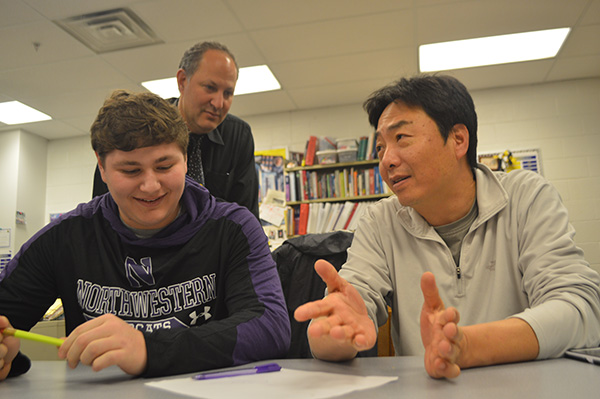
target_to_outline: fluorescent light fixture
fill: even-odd
[[[10,125],[50,120],[53,118],[20,102],[16,101],[6,102],[0,103],[0,122]]]
[[[268,91],[277,90],[281,88],[279,83],[267,65],[259,65],[250,67],[240,68],[238,81],[235,90],[234,95],[240,95]]]
[[[438,43],[423,45],[419,47],[420,72],[429,72],[518,62],[550,58],[555,57],[570,31],[570,27],[546,30],[512,34]]]
[[[150,81],[140,83],[152,93],[156,94],[165,99],[175,97],[179,97],[180,94],[178,89],[177,82],[176,78],[167,78]]]
[[[239,76],[234,93],[234,95],[239,95],[262,92],[266,91],[277,90],[281,88],[280,84],[270,70],[267,65],[256,66],[240,68],[239,72]],[[177,85],[176,78],[167,78],[152,81],[142,82],[141,84],[150,91],[164,98],[178,97],[180,94]]]

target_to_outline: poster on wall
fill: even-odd
[[[12,258],[11,253],[10,247],[11,239],[11,228],[0,228],[0,274]]]
[[[284,163],[286,156],[286,148],[278,149],[255,152],[255,162],[259,185],[259,203],[262,203],[266,197],[269,190],[285,192],[284,177]]]
[[[64,214],[65,213],[50,213],[49,216],[50,223],[51,222],[58,219],[58,218]]]
[[[0,248],[10,248],[11,233],[11,229],[9,228],[0,228]]]
[[[16,224],[19,224],[24,225],[27,223],[26,220],[26,215],[24,212],[20,211],[16,211]]]
[[[494,171],[504,171],[509,172],[516,169],[526,169],[543,175],[542,170],[540,150],[538,149],[525,149],[523,150],[507,150],[503,151],[478,154],[478,162],[484,164]]]
[[[3,250],[0,250],[0,272],[1,274],[2,272],[8,264],[12,257],[10,251],[5,252],[1,252]]]

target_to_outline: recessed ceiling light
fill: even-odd
[[[160,96],[161,97],[166,99],[174,97],[179,97],[180,94],[178,89],[177,82],[176,78],[168,78],[149,81],[144,82],[140,83],[147,89],[151,92]]]
[[[259,65],[250,67],[240,68],[238,81],[235,90],[234,95],[240,95],[268,91],[277,90],[281,88],[279,83],[267,65]]]
[[[239,95],[262,92],[266,91],[277,90],[281,88],[280,84],[266,65],[255,66],[240,68],[239,75],[235,90],[234,95]],[[177,85],[176,78],[166,78],[141,83],[146,89],[164,98],[178,97],[180,94]]]
[[[548,30],[511,34],[438,43],[423,45],[419,46],[420,72],[429,72],[518,62],[550,58],[556,55],[570,32],[570,28],[557,28]]]
[[[0,122],[10,125],[43,121],[52,119],[50,116],[43,113],[17,101],[10,101],[8,102],[0,103]]]

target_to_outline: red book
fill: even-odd
[[[309,212],[309,204],[307,203],[304,203],[300,204],[300,214],[298,226],[298,234],[301,235],[305,235],[307,232],[307,227]]]
[[[315,136],[310,136],[308,141],[307,143],[305,159],[305,164],[306,166],[310,166],[314,165],[315,158],[317,149],[317,144],[318,138]]]
[[[308,200],[309,198],[309,188],[307,175],[307,171],[303,170],[301,171],[302,189],[302,200]]]
[[[355,202],[353,207],[347,220],[343,228],[343,229],[347,229],[352,219],[359,204],[358,202]]]
[[[370,169],[368,170],[369,178],[369,190],[368,194],[372,195],[375,194],[375,173],[374,169]]]

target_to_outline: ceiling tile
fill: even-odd
[[[272,64],[271,68],[285,89],[294,89],[302,87],[309,87],[356,81],[362,81],[379,78],[399,77],[405,75],[411,75],[417,73],[417,60],[416,53],[410,52],[405,49],[388,50],[339,56],[278,64]]]
[[[102,54],[101,58],[130,79],[139,83],[143,81],[174,77],[178,68],[179,60],[188,46],[183,46],[180,44],[159,44],[157,45],[140,47],[140,48],[126,50]]]
[[[335,84],[312,87],[293,89],[289,90],[290,95],[300,109],[311,109],[323,107],[329,107],[333,105],[351,104],[362,103],[372,92],[385,85],[391,82],[394,79],[386,79],[382,78],[365,81],[348,82],[343,84]]]
[[[426,7],[418,9],[417,26],[417,32],[418,44],[423,44],[479,37],[571,26],[575,25],[588,0],[569,0],[569,6],[565,7],[565,0],[505,0],[501,1],[489,0],[472,1],[440,5],[432,7]]]
[[[412,4],[412,0],[382,0],[354,1],[349,5],[348,0],[304,0],[300,1],[294,0],[282,0],[278,1],[266,0],[226,0],[246,30],[252,30],[300,24],[317,21],[328,21],[361,15],[375,14],[395,10],[409,8]]]
[[[47,139],[50,140],[81,136],[85,134],[82,130],[60,121],[51,120],[53,121],[45,121],[20,125],[14,125],[9,128],[11,129],[0,128],[0,132],[9,130],[20,129]]]
[[[131,82],[104,61],[100,62],[92,56],[67,62],[59,62],[41,66],[37,66],[4,72],[0,72],[0,85],[3,93],[17,100],[34,96],[50,96],[60,92],[77,91],[83,89],[113,87],[118,88],[126,85]]]
[[[128,84],[110,89],[104,88],[79,90],[67,92],[59,92],[50,96],[37,96],[31,99],[25,99],[29,105],[37,109],[42,109],[48,114],[57,119],[67,119],[90,114],[90,112],[97,112],[101,107],[106,99],[109,97],[113,90],[122,89],[137,92],[143,91],[141,87],[132,84]],[[65,108],[63,104],[69,104],[69,108]]]
[[[139,3],[139,0],[104,0],[100,1],[96,0],[55,0],[51,1],[45,0],[24,0],[23,3],[26,3],[47,19],[54,20],[98,12],[117,8],[128,7],[133,4]]]
[[[544,82],[553,64],[553,60],[541,60],[537,61],[533,61],[481,67],[444,72],[457,78],[470,90],[474,90],[486,88],[491,88],[532,84],[540,83]]]
[[[582,18],[580,22],[581,25],[596,24],[600,24],[600,0],[593,0],[590,4],[588,9],[587,9],[585,14]]]
[[[269,62],[281,62],[363,52],[412,45],[414,28],[410,13],[391,12],[393,13],[344,19],[300,25],[250,32],[259,49],[265,56]]]
[[[38,22],[9,27],[0,30],[0,49],[2,49],[2,57],[0,57],[0,70],[5,70],[35,65],[40,65],[53,62],[94,55],[94,53],[74,38],[52,23],[47,21]],[[34,43],[38,43],[40,47],[36,49]]]
[[[159,0],[140,2],[135,4],[131,7],[154,31],[164,41],[175,41],[195,39],[208,39],[215,36],[242,31],[239,23],[222,1],[206,0]]]
[[[575,28],[571,31],[559,53],[559,58],[571,56],[575,56],[596,54],[600,54],[600,24],[590,25]]]
[[[598,77],[600,69],[600,54],[595,54],[595,55],[572,57],[556,60],[554,65],[548,76],[549,80],[561,80],[583,78]]]
[[[0,0],[0,10],[3,10],[0,14],[0,28],[15,25],[42,21],[45,19],[40,15],[32,11],[31,7],[22,2],[11,0]]]
[[[234,99],[233,104],[230,110],[231,113],[238,116],[253,115],[271,113],[293,110],[297,108],[286,91],[280,90],[237,96]]]

